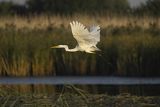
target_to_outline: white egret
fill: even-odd
[[[69,49],[67,45],[61,45],[50,47],[53,48],[63,48],[67,51],[69,52],[84,51],[88,53],[94,53],[96,51],[100,51],[100,49],[96,46],[97,44],[100,40],[100,27],[98,26],[93,26],[88,29],[82,24],[81,23],[77,21],[74,21],[70,23],[71,28],[73,36],[76,40],[78,44],[77,45],[75,48],[71,49]]]

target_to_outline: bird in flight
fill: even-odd
[[[50,47],[53,48],[63,48],[67,51],[70,52],[83,51],[87,53],[95,53],[95,51],[100,51],[100,49],[96,46],[99,41],[100,43],[100,27],[98,26],[93,26],[88,29],[82,24],[81,23],[77,21],[74,21],[70,23],[71,28],[73,36],[76,40],[78,44],[77,45],[75,48],[71,49],[69,49],[67,45],[61,45]]]

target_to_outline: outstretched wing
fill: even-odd
[[[90,31],[89,29],[90,33],[91,38],[92,36],[92,42],[96,45],[99,41],[100,43],[100,27],[98,26],[94,26],[90,27]]]
[[[79,46],[84,47],[84,46],[87,47],[85,46],[89,47],[96,46],[96,45],[100,40],[100,27],[98,26],[94,26],[89,29],[89,32],[88,30],[84,25],[76,21],[76,22],[74,21],[70,23],[73,36],[77,41],[79,45]]]

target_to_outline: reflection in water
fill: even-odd
[[[160,85],[140,85],[128,86],[122,85],[124,86],[119,86],[97,85],[73,85],[78,89],[80,89],[86,92],[86,93],[90,93],[97,94],[97,93],[101,94],[103,93],[111,95],[116,95],[124,93],[129,93],[133,95],[145,95],[149,96],[156,95],[156,96],[160,95]],[[35,94],[40,94],[53,95],[61,92],[64,87],[61,85],[55,85],[57,86],[51,85],[44,85],[40,84],[42,85],[0,85],[0,93],[15,93],[30,94],[34,93]],[[72,91],[72,89],[66,86],[65,85],[65,89],[68,92]]]

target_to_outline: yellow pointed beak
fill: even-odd
[[[51,46],[53,47],[49,47],[52,48],[59,48],[59,46]]]

